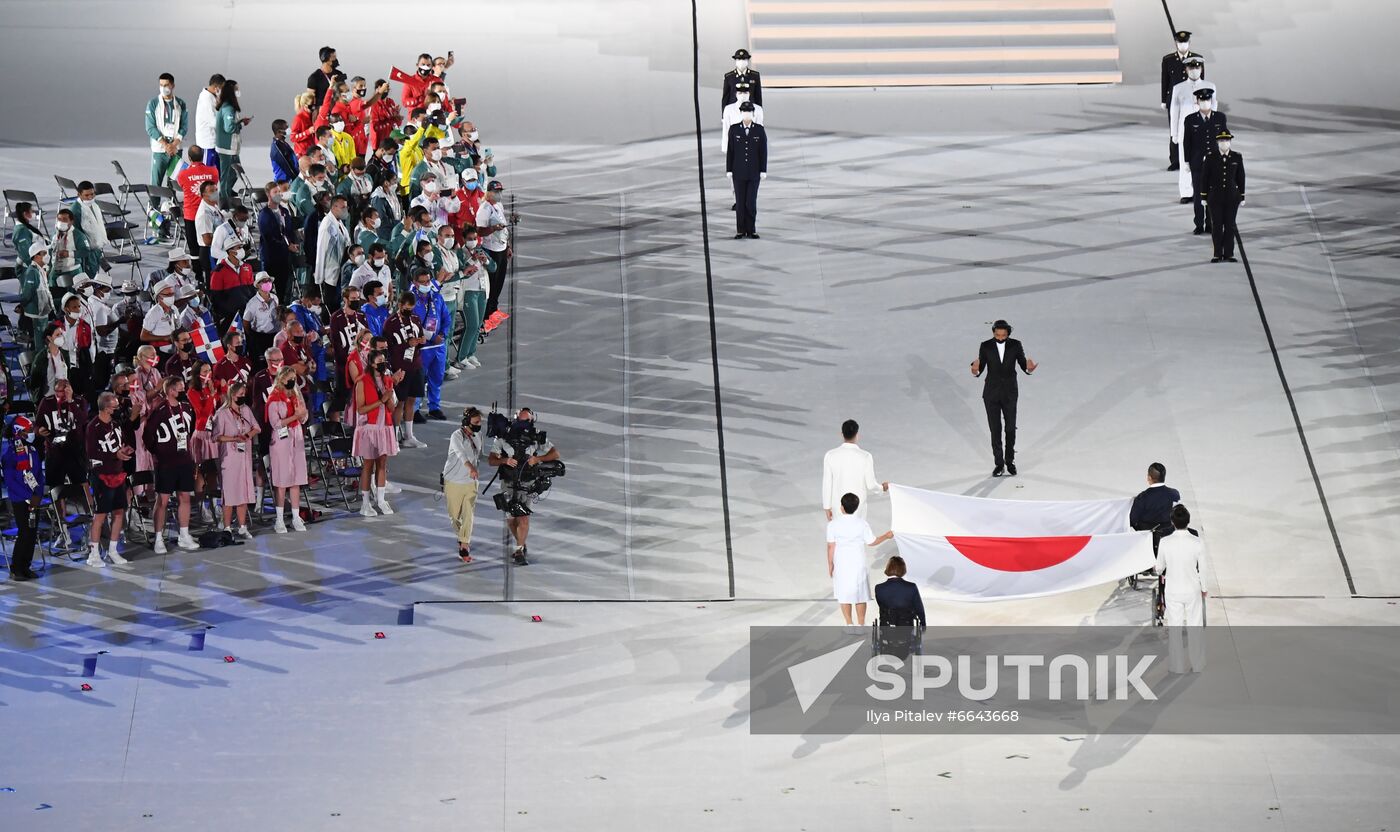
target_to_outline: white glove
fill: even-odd
[[[760,181],[766,180],[766,172],[761,172],[760,175]]]
[[[1162,103],[1161,105],[1160,103],[1160,107],[1162,110],[1166,110],[1168,105],[1166,103]]]

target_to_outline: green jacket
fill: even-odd
[[[89,275],[96,275],[100,268],[102,252],[90,246],[87,235],[78,225],[75,217],[75,221],[69,232],[72,236],[74,252],[74,257],[80,271]],[[50,256],[56,264],[57,258],[55,252],[51,251]],[[55,232],[54,242],[50,245],[56,244],[58,232]]]
[[[157,113],[163,111],[164,103],[160,96],[156,96],[148,102],[145,112],[145,128],[148,136],[154,144],[164,138],[157,121]],[[177,137],[184,138],[188,130],[188,109],[183,99],[176,96],[172,100],[178,114],[178,130]]]
[[[222,155],[238,155],[241,143],[241,132],[243,127],[241,114],[233,109],[233,105],[225,104],[219,110],[215,124],[215,133],[216,149]]]
[[[48,276],[37,266],[31,264],[26,266],[20,276],[20,296],[19,301],[26,315],[32,317],[42,317],[53,310],[41,310],[40,305],[42,296],[40,292],[40,285],[47,285]]]
[[[12,241],[18,257],[18,265],[23,266],[29,263],[28,249],[32,245],[35,235],[29,227],[23,224],[16,223],[12,235]]]
[[[311,190],[309,185],[303,177],[299,176],[292,180],[289,190],[291,204],[296,216],[304,220],[314,209],[315,204]]]
[[[356,238],[355,242],[363,248],[367,258],[371,246],[381,241],[376,231],[364,228],[361,228]]]

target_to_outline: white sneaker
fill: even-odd
[[[238,530],[238,536],[245,540],[252,540],[253,536],[249,529],[245,526],[240,526]]]
[[[274,532],[278,534],[288,534],[288,529],[283,519],[280,518],[276,520],[274,527]]]
[[[460,376],[461,372],[456,366],[449,366],[444,372],[444,378],[448,380],[453,380]]]
[[[130,561],[122,556],[115,548],[108,548],[107,556],[111,563],[118,566],[128,564]]]
[[[450,366],[459,370],[468,369],[470,366],[465,358],[451,364]]]
[[[402,492],[402,488],[386,480],[387,481],[383,487],[386,494],[398,494]]]
[[[468,357],[465,361],[472,369],[479,368],[483,365],[478,358],[475,355]]]
[[[97,548],[92,548],[89,555],[86,560],[86,565],[97,568],[105,567],[105,562],[103,561]]]
[[[163,533],[154,538],[153,549],[156,554],[166,554],[167,550],[166,541]]]
[[[304,522],[298,514],[294,514],[292,517],[292,528],[294,531],[301,532],[307,531],[307,528]]]
[[[386,499],[380,498],[377,502],[377,506],[380,513],[384,515],[392,515],[395,513]]]
[[[362,499],[362,504],[359,512],[361,516],[369,518],[377,517],[379,513],[375,509],[372,502],[367,499]]]
[[[408,437],[400,444],[402,448],[419,448],[426,447],[426,443],[423,442],[415,437]]]
[[[177,538],[177,546],[182,549],[189,550],[196,550],[200,548],[199,543],[193,539],[191,535],[185,534],[187,535],[182,535]]]

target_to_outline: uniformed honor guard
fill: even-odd
[[[722,111],[732,103],[736,102],[737,85],[742,82],[747,82],[750,86],[751,101],[756,105],[761,107],[763,103],[760,73],[749,68],[751,56],[748,50],[740,48],[732,56],[735,62],[735,69],[726,73],[723,80],[722,103]]]
[[[1161,71],[1161,106],[1164,111],[1169,109],[1173,89],[1175,85],[1187,79],[1186,60],[1191,57],[1202,57],[1196,53],[1190,51],[1191,32],[1186,31],[1175,32],[1176,50],[1163,57]],[[1169,136],[1169,171],[1179,171],[1177,143]],[[1171,131],[1171,124],[1169,119],[1169,135]]]
[[[1204,168],[1206,161],[1215,151],[1215,137],[1227,127],[1225,115],[1213,109],[1214,93],[1212,89],[1204,88],[1195,91],[1194,96],[1198,106],[1197,112],[1191,113],[1183,120],[1182,137],[1182,154],[1190,168],[1193,185],[1194,234],[1204,234],[1205,207],[1202,202]]]
[[[1182,131],[1185,118],[1199,109],[1194,94],[1198,89],[1210,89],[1213,93],[1213,109],[1220,109],[1218,90],[1214,83],[1203,80],[1204,60],[1198,57],[1189,57],[1186,62],[1188,79],[1174,86],[1169,110],[1173,127],[1172,138],[1180,150],[1184,142]],[[1180,166],[1178,181],[1180,203],[1185,204],[1193,201],[1194,194],[1199,190],[1198,183],[1193,181],[1189,160],[1184,158],[1184,150],[1177,155]]]
[[[1209,212],[1214,253],[1211,262],[1235,262],[1234,249],[1238,206],[1245,202],[1246,178],[1242,155],[1231,149],[1233,135],[1227,130],[1223,130],[1215,136],[1216,151],[1209,154],[1204,165],[1203,187],[1199,195],[1206,200]]]
[[[755,227],[757,194],[760,182],[766,178],[766,168],[768,149],[765,128],[754,122],[755,105],[752,101],[739,104],[741,121],[729,127],[728,146],[726,156],[726,175],[731,181],[735,193],[737,229],[735,239],[747,238],[758,239]]]
[[[743,103],[750,101],[751,85],[747,82],[740,82],[736,87],[737,100],[724,108],[722,119],[721,142],[721,152],[727,152],[729,128],[742,120],[740,108]],[[762,105],[754,105],[753,116],[753,122],[759,125],[764,125],[764,117]]]

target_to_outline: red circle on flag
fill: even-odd
[[[988,569],[1010,572],[1024,572],[1040,570],[1063,563],[1076,555],[1087,545],[1092,536],[1046,537],[950,537],[946,539],[961,554],[973,562]]]

